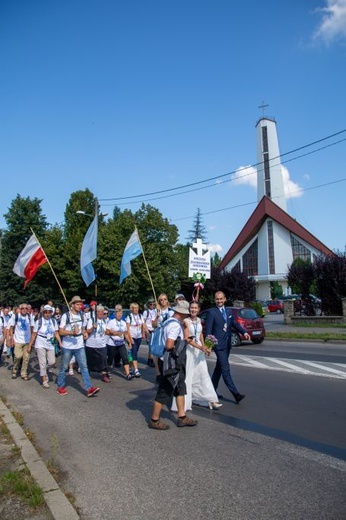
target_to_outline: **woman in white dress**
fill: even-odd
[[[186,376],[185,380],[187,393],[185,397],[185,410],[191,410],[193,403],[213,409],[218,409],[223,405],[219,402],[209,374],[206,360],[206,356],[210,355],[210,351],[205,346],[203,337],[201,320],[197,316],[200,310],[200,306],[196,301],[190,304],[190,316],[184,320],[184,338],[187,344],[186,353]],[[172,410],[176,412],[175,401],[172,405]]]

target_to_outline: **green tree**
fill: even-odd
[[[276,281],[274,281],[270,283],[270,289],[271,299],[274,300],[283,295],[283,291],[282,286]]]
[[[310,260],[305,260],[301,258],[296,258],[291,265],[288,271],[287,278],[288,284],[291,288],[294,294],[300,294],[305,297],[311,293],[314,280],[314,274],[313,267]]]
[[[326,256],[321,256],[314,261],[313,266],[314,275],[316,286],[318,296],[322,299],[322,310],[325,314],[332,315],[342,315],[342,298],[346,298],[346,248],[344,252],[337,251],[334,255]]]
[[[43,236],[47,227],[46,216],[42,214],[41,205],[42,199],[26,197],[25,198],[18,194],[11,204],[8,210],[4,215],[7,227],[3,232],[2,241],[2,248],[0,272],[0,284],[2,291],[2,297],[3,303],[12,304],[25,300],[35,303],[44,299],[46,292],[40,285],[38,281],[37,274],[24,291],[24,280],[13,273],[13,266],[19,254],[32,234],[31,228],[40,240]]]
[[[196,242],[197,238],[199,238],[205,243],[206,243],[207,237],[207,233],[205,225],[203,225],[203,221],[201,211],[199,207],[194,218],[193,225],[193,226],[188,232],[188,242],[191,244],[195,242]]]
[[[211,278],[206,282],[204,292],[203,290],[201,300],[204,308],[214,304],[214,293],[219,290],[224,292],[229,303],[235,300],[241,300],[247,302],[249,302],[255,299],[256,287],[255,281],[253,277],[249,277],[245,274],[233,268],[231,271],[223,270],[213,267],[211,270]]]
[[[216,251],[213,256],[211,258],[211,266],[214,267],[218,267],[220,264],[222,259],[218,253]]]

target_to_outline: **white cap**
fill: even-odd
[[[45,305],[43,308],[43,311],[48,311],[53,312],[53,308],[49,305]]]

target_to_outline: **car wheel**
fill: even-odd
[[[260,338],[256,339],[252,339],[252,342],[255,344],[259,344],[263,343],[264,339],[265,338]]]
[[[231,336],[231,343],[232,347],[235,347],[239,346],[241,342],[239,337],[238,334],[234,333],[232,333]]]

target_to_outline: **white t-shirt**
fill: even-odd
[[[62,347],[66,349],[79,349],[84,347],[84,341],[82,331],[82,327],[86,327],[86,321],[83,314],[73,314],[70,310],[69,314],[69,318],[67,321],[67,313],[63,314],[60,324],[60,328],[64,329],[68,331],[73,331],[76,326],[80,329],[77,336],[61,336],[62,342]]]
[[[166,344],[167,339],[171,339],[175,341],[179,336],[183,339],[183,334],[182,325],[176,320],[172,321],[165,326],[164,327],[163,334],[163,338]]]
[[[158,324],[161,324],[169,318],[173,316],[174,312],[174,310],[170,308],[166,308],[168,309],[162,310],[161,309],[160,314],[158,318]]]
[[[107,335],[106,337],[105,333],[107,326],[106,320],[102,319],[97,319],[97,330],[93,329],[93,331],[90,335],[86,341],[86,346],[92,348],[102,348],[106,347]],[[87,329],[93,328],[94,324],[93,320],[90,317],[87,322]]]
[[[152,323],[157,317],[157,309],[146,309],[143,313],[143,317],[144,321],[146,324],[149,331],[153,331],[154,329]]]
[[[134,339],[142,338],[142,327],[144,323],[144,320],[141,314],[135,314],[131,313],[131,314],[127,316],[126,321],[127,324],[130,324],[130,329],[131,337]]]
[[[165,345],[166,345],[166,343],[167,339],[171,339],[175,341],[176,341],[178,337],[184,338],[183,337],[183,331],[182,326],[178,320],[175,319],[171,321],[171,322],[164,326],[162,337]],[[163,361],[164,357],[164,356],[160,357]]]
[[[107,328],[111,333],[113,331],[122,333],[121,336],[117,335],[113,336],[107,336],[107,344],[110,345],[114,345],[116,346],[124,344],[125,339],[124,338],[124,333],[126,332],[127,328],[126,323],[123,319],[119,320],[116,320],[115,318],[108,321]]]
[[[0,318],[0,346],[4,340],[4,330],[5,326],[4,323],[2,315]]]
[[[52,342],[55,336],[55,332],[58,331],[58,326],[56,321],[51,318],[47,319],[44,318],[40,318],[35,322],[33,331],[37,333],[35,344],[35,349],[43,348],[47,350],[54,350],[54,345]],[[40,329],[38,329],[40,322],[41,324]]]
[[[31,335],[31,327],[33,324],[30,315],[27,314],[24,316],[21,314],[18,315],[17,323],[16,320],[15,314],[13,314],[8,322],[7,327],[8,329],[13,326],[14,328],[14,339],[15,343],[20,343],[22,344],[29,343]]]

